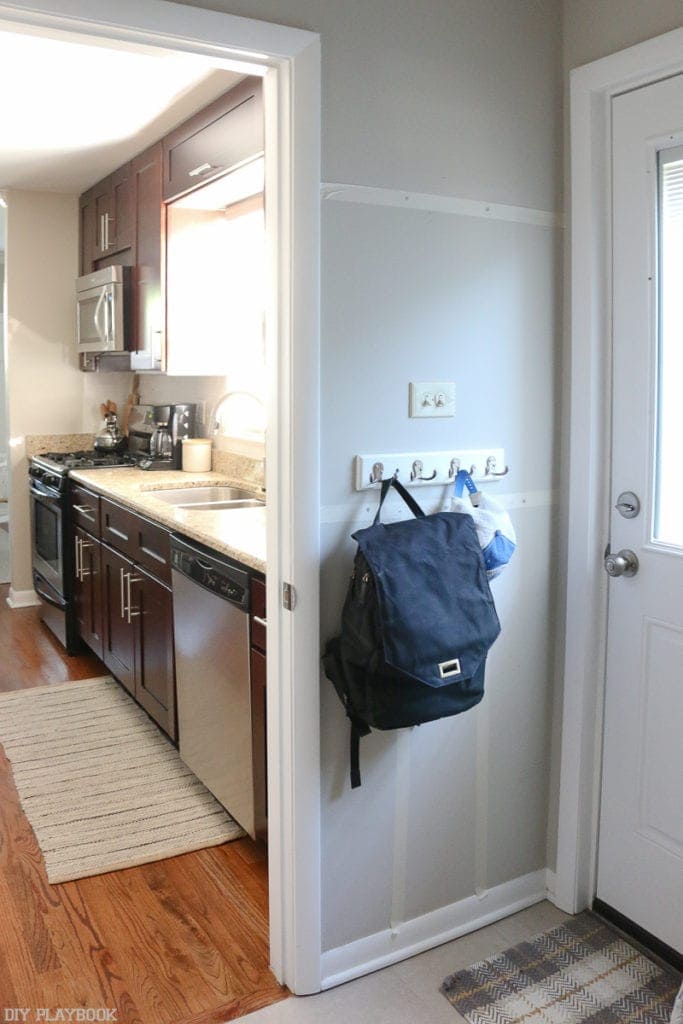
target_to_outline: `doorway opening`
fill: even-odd
[[[658,106],[666,124],[645,127],[642,139],[633,143],[636,159],[617,161],[613,153],[618,121],[631,100],[646,107],[651,90],[668,87],[683,70],[680,56],[683,33],[680,29],[572,72],[572,277],[571,470],[569,477],[566,649],[556,895],[558,907],[573,913],[590,906],[598,891],[598,822],[611,810],[609,793],[600,809],[603,764],[609,760],[608,732],[628,743],[626,670],[618,680],[619,727],[614,729],[615,698],[609,696],[609,659],[623,639],[622,653],[631,678],[643,683],[653,659],[657,630],[671,621],[671,615],[639,615],[636,629],[628,624],[608,642],[608,619],[629,597],[634,610],[640,583],[657,588],[654,572],[609,581],[607,575],[626,575],[632,548],[636,548],[643,562],[653,559],[651,486],[655,476],[646,469],[653,432],[641,426],[644,418],[630,406],[625,416],[624,350],[632,345],[631,370],[648,362],[654,337],[651,316],[658,306],[643,293],[655,286],[656,276],[652,253],[655,199],[657,137],[663,149],[680,141],[683,107],[671,118]],[[619,778],[619,793],[639,802],[634,828],[646,842],[654,788],[636,785],[623,773]],[[649,722],[642,708],[630,717],[639,739],[628,750],[628,761],[635,770],[650,768],[643,741],[652,722],[652,701],[648,703]],[[615,211],[625,187],[644,187],[647,168],[649,198],[617,217]],[[638,432],[639,452],[626,446],[615,456],[627,417]],[[639,400],[651,401],[649,368],[638,380]],[[625,276],[639,263],[642,277],[629,295]],[[650,885],[644,897],[654,906],[666,904]],[[637,307],[640,319],[636,345],[628,332],[637,325],[632,313]],[[658,788],[664,799],[659,807],[675,814],[675,804]],[[628,649],[627,641],[642,645],[643,656]],[[673,708],[666,706],[666,717],[671,723]],[[657,679],[666,682],[665,674],[657,668]],[[606,543],[611,542],[612,553],[605,558]],[[625,297],[634,304],[629,316]],[[661,880],[659,869],[648,876]]]
[[[266,166],[265,179],[268,282],[266,305],[266,445],[269,467],[268,500],[278,511],[269,517],[267,531],[268,623],[268,711],[270,962],[276,979],[301,993],[319,988],[318,806],[317,719],[318,654],[317,635],[317,503],[297,515],[293,500],[293,471],[313,468],[306,481],[314,491],[317,477],[317,399],[296,405],[294,392],[311,395],[310,382],[317,374],[317,275],[309,271],[317,264],[319,94],[318,43],[310,34],[194,10],[171,12],[150,0],[135,15],[95,26],[87,1],[80,5],[80,21],[71,3],[66,17],[45,13],[16,14],[16,5],[0,8],[15,31],[24,27],[42,37],[97,30],[93,45],[165,47],[211,59],[234,72],[264,75],[266,106]],[[279,595],[282,580],[295,584],[301,599],[297,619],[282,610]],[[224,381],[219,394],[203,397],[207,416],[227,389]],[[166,35],[159,35],[147,28],[147,18],[165,26]],[[10,420],[12,438],[20,442],[30,427],[15,428]],[[296,706],[307,689],[312,697],[303,712]],[[299,86],[295,104],[290,87],[298,72]],[[295,672],[300,693],[295,701],[291,690]],[[251,1008],[244,998],[233,1015]],[[293,184],[295,155],[299,174]],[[173,900],[177,916],[185,911]],[[146,386],[159,389],[158,378]]]
[[[4,300],[5,288],[5,250],[6,200],[0,193],[0,584],[8,583],[10,579],[9,508],[8,441],[6,403],[6,350]]]

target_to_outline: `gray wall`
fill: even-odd
[[[409,451],[492,444],[505,446],[512,470],[501,492],[548,492],[554,485],[558,230],[454,215],[324,201],[323,205],[322,452],[323,559],[322,594],[323,636],[336,631],[354,545],[349,540],[350,524],[363,501],[351,491],[351,459],[358,451]],[[363,741],[363,788],[352,793],[348,787],[348,727],[329,683],[322,681],[323,875],[324,949],[331,949],[472,894],[546,866],[548,744],[552,686],[553,602],[551,588],[553,509],[542,497],[513,512],[521,546],[513,565],[495,587],[504,634],[491,655],[486,702],[467,716],[396,734],[376,734]],[[199,5],[321,32],[323,59],[323,176],[325,180],[456,196],[553,211],[558,201],[561,127],[560,4],[535,0],[347,0],[229,0]],[[408,381],[456,380],[458,413],[453,420],[408,420]],[[433,505],[441,495],[433,492],[424,498]]]
[[[566,71],[683,26],[683,6],[680,0],[563,0],[563,36],[564,66]]]

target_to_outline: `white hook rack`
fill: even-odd
[[[355,487],[357,491],[378,488],[381,480],[396,476],[400,482],[409,487],[437,486],[452,483],[459,468],[467,470],[476,484],[487,484],[495,482],[508,473],[504,448],[488,448],[476,450],[453,450],[437,452],[368,454],[355,456]]]

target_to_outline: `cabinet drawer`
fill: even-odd
[[[72,483],[70,489],[70,504],[72,523],[83,528],[90,533],[98,537],[100,533],[100,496],[83,487]]]
[[[169,531],[106,498],[102,498],[102,539],[114,548],[122,552],[165,583],[170,584],[171,580]]]
[[[134,546],[135,513],[103,497],[101,501],[101,538],[112,547],[133,558]]]
[[[170,535],[166,529],[141,517],[136,516],[135,531],[135,552],[134,557],[137,563],[142,566],[159,579],[170,586],[171,582]]]
[[[260,79],[249,78],[179,127],[163,140],[163,198],[168,201],[221,175],[238,165],[261,154],[264,146],[262,87]]]
[[[265,652],[267,648],[266,605],[266,589],[265,580],[258,578],[252,578],[251,585],[251,645]]]

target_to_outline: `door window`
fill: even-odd
[[[659,308],[657,430],[657,447],[655,465],[655,502],[654,539],[662,543],[683,547],[683,233],[683,147],[661,151],[659,155],[658,219],[659,247]]]

